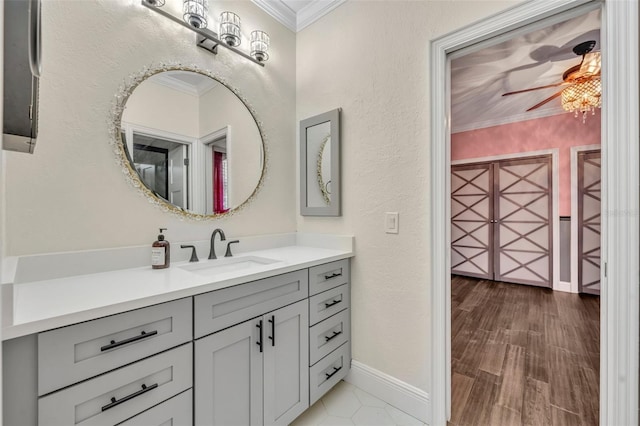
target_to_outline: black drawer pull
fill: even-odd
[[[334,331],[332,336],[326,337],[328,336],[325,336],[326,342],[327,342],[333,339],[343,333],[341,332],[343,331]]]
[[[325,308],[328,308],[333,306],[342,302],[342,300],[334,300],[330,303],[325,303]]]
[[[142,384],[142,389],[129,395],[122,398],[122,399],[118,400],[114,397],[111,398],[111,402],[100,409],[104,412],[109,409],[113,408],[118,405],[134,398],[154,389],[158,387],[157,383],[149,386]]]
[[[259,339],[256,343],[259,347],[261,349],[259,349],[262,354],[263,350],[263,322],[261,319],[257,325],[256,323],[256,327],[260,330],[259,335]]]
[[[142,331],[140,335],[125,339],[118,342],[111,340],[110,344],[100,347],[101,351],[106,351],[123,345],[144,339],[158,334],[157,330],[149,332]]]
[[[326,380],[328,380],[332,377],[342,369],[342,366],[338,367],[333,367],[334,371],[331,373],[325,373],[326,377]]]
[[[326,275],[324,276],[325,280],[328,280],[337,277],[342,276],[342,275],[341,271],[340,273],[334,273],[330,275]]]

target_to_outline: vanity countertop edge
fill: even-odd
[[[277,259],[275,263],[262,265],[246,273],[235,271],[212,277],[199,275],[181,268],[190,262],[173,262],[170,268],[155,270],[148,266],[18,284],[3,284],[2,304],[3,318],[2,340],[7,340],[98,318],[221,289],[331,262],[353,257],[353,249],[334,249],[295,245],[243,253],[235,258],[256,256]]]

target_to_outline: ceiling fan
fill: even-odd
[[[501,96],[506,96],[543,89],[563,86],[562,90],[559,91],[526,110],[531,111],[544,105],[554,99],[563,96],[563,108],[569,111],[580,111],[584,113],[588,110],[592,110],[594,106],[599,106],[601,88],[600,84],[601,56],[600,52],[591,52],[597,43],[592,40],[580,43],[572,49],[575,54],[582,57],[580,64],[571,67],[564,72],[562,77],[563,81],[558,83],[505,93]],[[596,99],[583,99],[586,95]],[[581,90],[566,90],[572,88]]]

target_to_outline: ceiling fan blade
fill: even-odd
[[[562,81],[564,82],[561,82],[549,85],[536,87],[517,91],[509,92],[502,94],[502,96],[506,96],[515,94],[524,93],[537,90],[548,88],[557,87],[563,85],[572,84]]]
[[[542,101],[526,110],[528,112],[538,108],[542,106],[561,95],[564,89],[559,91],[558,92]]]
[[[601,52],[592,52],[586,54],[583,59],[580,68],[580,74],[583,76],[594,76],[600,74],[601,64]]]

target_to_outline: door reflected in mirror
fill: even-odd
[[[264,164],[264,150],[261,132],[253,115],[242,100],[226,86],[211,77],[195,71],[173,70],[156,73],[147,78],[134,89],[126,101],[120,125],[122,142],[127,158],[140,181],[155,197],[181,210],[198,215],[219,215],[234,209],[246,202],[256,191],[262,179]]]

